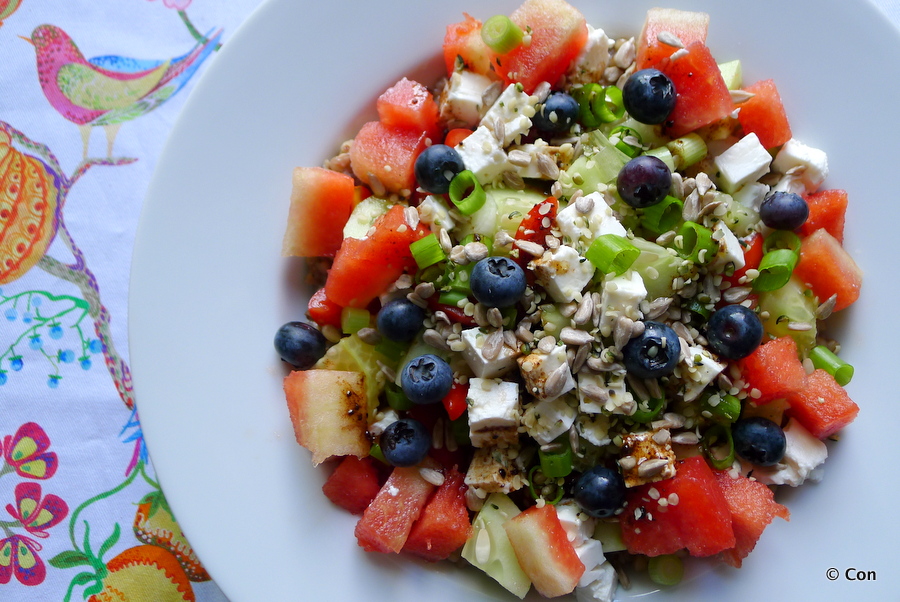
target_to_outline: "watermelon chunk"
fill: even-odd
[[[540,594],[549,598],[565,595],[573,591],[585,570],[585,566],[580,560],[561,523],[554,506],[548,504],[540,507],[533,506],[505,522],[503,526],[522,569]]]
[[[374,551],[399,553],[406,542],[414,523],[419,517],[435,486],[422,477],[418,467],[396,467],[366,510],[355,528],[355,532],[359,545],[367,551]]]
[[[777,517],[789,521],[790,513],[786,507],[774,501],[774,495],[771,489],[763,484],[740,475],[734,477],[725,471],[714,471],[717,483],[722,491],[731,513],[732,526],[736,541],[735,546],[722,552],[723,559],[727,564],[740,569],[743,559],[752,551],[765,528]]]
[[[352,212],[354,200],[354,179],[348,175],[318,167],[297,167],[293,172],[291,200],[282,251],[283,256],[316,257],[326,256],[333,257],[340,246],[343,238],[343,228]]]
[[[745,134],[755,133],[763,147],[769,149],[780,146],[791,139],[792,135],[786,112],[774,81],[770,79],[757,82],[744,89],[755,96],[740,104],[738,119]]]
[[[790,405],[788,413],[795,418],[814,436],[821,439],[832,435],[851,423],[859,413],[859,407],[849,396],[844,388],[837,383],[832,375],[824,370],[818,369],[808,376],[804,388],[787,398]]]
[[[337,328],[341,328],[341,323],[342,307],[328,299],[324,287],[318,290],[312,295],[308,304],[307,314],[311,320],[315,322],[320,328],[329,324]]]
[[[526,93],[531,94],[540,83],[545,81],[554,86],[581,51],[587,40],[588,33],[585,19],[581,12],[563,0],[527,0],[510,15],[510,19],[524,31],[531,33],[530,42],[519,46],[507,54],[494,59],[494,68],[506,85],[517,82],[522,84]]]
[[[802,390],[805,386],[806,372],[799,358],[797,345],[794,339],[787,335],[764,343],[751,354],[738,362],[741,372],[750,389],[750,400],[759,405],[765,404],[777,399],[787,397]],[[755,394],[754,389],[760,393]]]
[[[669,479],[632,488],[627,495],[625,508],[620,518],[623,541],[629,552],[651,556],[670,554],[686,548],[692,556],[710,556],[735,547],[736,543],[728,503],[711,470],[702,456],[694,456],[677,462],[676,475]]]
[[[807,237],[819,229],[824,229],[836,239],[839,243],[843,243],[843,236],[846,210],[848,205],[848,195],[845,190],[835,189],[826,189],[805,196],[809,210],[809,215],[805,223],[797,231],[802,236]]]
[[[675,52],[677,48],[663,43],[658,40],[659,34],[663,32],[674,34],[685,46],[695,42],[705,43],[710,19],[709,14],[665,8],[652,8],[648,10],[642,30],[637,40],[635,65],[636,70],[655,67]]]
[[[481,36],[482,22],[468,14],[464,13],[464,20],[454,24],[448,25],[443,44],[443,54],[448,76],[453,74],[459,65],[481,75],[488,76],[493,73],[492,68],[493,53],[483,40]]]
[[[377,121],[365,123],[356,136],[349,152],[351,168],[356,177],[369,186],[376,195],[381,195],[381,189],[407,196],[415,189],[416,185],[414,170],[415,160],[425,147],[428,136],[424,132],[403,127],[392,127]]]
[[[833,236],[823,228],[816,231],[802,241],[799,261],[794,271],[794,275],[811,288],[822,303],[836,293],[837,301],[834,310],[838,311],[847,307],[859,298],[862,281],[862,272],[853,259]]]
[[[464,483],[464,475],[454,468],[444,471],[444,481],[428,502],[418,520],[414,523],[410,534],[404,546],[403,550],[432,562],[445,559],[452,553],[464,545],[473,532],[465,499],[467,487]]]
[[[673,137],[678,137],[720,120],[729,115],[734,107],[729,91],[715,60],[707,47],[702,42],[693,42],[685,47],[686,54],[658,66],[673,82],[677,94],[675,107],[665,123],[666,133]]]
[[[353,456],[346,456],[341,461],[323,485],[323,491],[327,498],[335,504],[353,514],[362,514],[376,496],[380,489],[379,476],[374,460],[370,457],[360,458]]]
[[[420,133],[424,131],[435,143],[442,132],[439,123],[439,111],[438,106],[428,88],[422,84],[404,77],[393,86],[380,95],[376,104],[380,122],[386,126],[391,127],[406,128]]]

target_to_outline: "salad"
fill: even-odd
[[[828,318],[859,297],[862,273],[841,245],[848,194],[825,187],[827,154],[794,138],[775,81],[743,82],[740,60],[718,61],[705,44],[708,14],[652,8],[637,36],[614,39],[563,0],[527,0],[512,13],[479,20],[469,15],[447,27],[442,46],[446,72],[436,83],[402,79],[377,98],[377,119],[367,123],[321,167],[296,167],[283,254],[309,258],[308,278],[317,286],[304,321],[288,322],[275,334],[275,348],[292,369],[283,386],[297,441],[333,469],[322,490],[333,503],[360,516],[354,535],[365,550],[456,562],[480,569],[519,598],[533,588],[544,596],[606,601],[641,571],[663,586],[679,583],[687,557],[713,557],[739,568],[774,518],[789,519],[789,509],[775,500],[778,489],[821,479],[827,446],[860,410],[843,388],[854,374],[825,330]]]

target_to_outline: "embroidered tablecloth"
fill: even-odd
[[[142,201],[162,146],[186,97],[217,51],[262,0],[0,0],[0,431],[0,600],[82,600],[104,591],[120,593],[130,600],[225,600],[178,527],[154,475],[143,439],[128,368],[127,297],[131,252]],[[875,1],[894,23],[900,23],[900,4],[895,0]]]

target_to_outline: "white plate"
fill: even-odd
[[[176,515],[210,573],[233,602],[264,600],[442,600],[511,599],[500,587],[476,571],[362,552],[353,537],[354,518],[329,504],[319,490],[326,473],[311,467],[309,454],[295,443],[281,391],[283,369],[272,348],[272,335],[282,323],[302,316],[306,306],[299,263],[279,257],[293,166],[319,164],[363,121],[373,116],[376,95],[427,60],[437,62],[446,25],[467,11],[480,18],[513,11],[518,0],[420,2],[416,0],[325,2],[269,1],[230,39],[197,86],[174,129],[150,188],[137,237],[130,300],[131,359],[142,423],[155,467]],[[859,418],[830,449],[825,481],[780,496],[793,513],[791,522],[775,521],[740,571],[721,566],[652,599],[714,600],[887,599],[896,598],[897,486],[893,473],[897,385],[885,377],[896,372],[897,321],[884,309],[897,301],[895,231],[899,219],[897,162],[900,37],[870,5],[860,0],[819,2],[682,0],[671,4],[712,14],[708,43],[719,61],[742,58],[747,83],[771,77],[777,81],[797,138],[828,151],[832,171],[826,185],[851,191],[846,245],[867,273],[862,299],[845,314],[840,335],[857,375],[848,390],[863,408]],[[646,9],[657,2],[577,1],[591,23],[614,34],[637,33]],[[875,571],[873,582],[848,581],[845,570]],[[832,566],[842,575],[833,583],[825,575]]]

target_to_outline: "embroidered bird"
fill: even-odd
[[[22,1],[23,0],[0,0],[0,28],[3,24],[3,21],[12,15],[19,7]]]
[[[116,134],[122,123],[143,115],[163,104],[183,87],[201,64],[219,45],[221,30],[196,45],[184,55],[166,60],[145,60],[109,55],[86,59],[71,38],[61,28],[51,25],[41,25],[34,30],[30,38],[21,37],[35,47],[39,82],[45,97],[62,116],[79,126],[83,144],[83,156],[87,158],[90,134],[93,127],[100,126],[105,130],[107,142],[107,156],[111,157]]]

